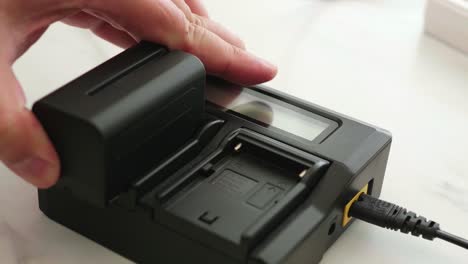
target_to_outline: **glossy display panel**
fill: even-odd
[[[225,111],[231,111],[253,120],[262,125],[268,127],[274,127],[305,139],[311,141],[315,139],[330,127],[330,122],[322,117],[316,115],[310,112],[267,95],[253,89],[232,85],[216,85],[207,83],[207,100],[212,103],[220,107]]]

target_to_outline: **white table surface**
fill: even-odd
[[[221,22],[244,38],[249,49],[279,65],[279,76],[268,85],[334,110],[390,130],[394,138],[382,197],[405,206],[439,222],[449,231],[468,238],[468,57],[423,34],[424,0],[281,0],[210,0],[205,2],[213,18]],[[121,257],[81,236],[47,219],[37,208],[36,190],[0,166],[0,263],[131,263]],[[30,103],[116,54],[120,50],[93,37],[88,32],[57,24],[14,66]],[[356,222],[331,248],[324,256],[322,263],[468,263],[468,251],[440,241],[430,242]]]

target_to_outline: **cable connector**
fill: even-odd
[[[357,200],[352,205],[349,211],[349,216],[353,217],[378,226],[396,231],[400,230],[401,232],[406,234],[410,233],[415,236],[419,237],[420,236],[428,240],[432,240],[435,238],[439,238],[468,249],[468,241],[459,237],[447,233],[441,230],[439,224],[433,221],[427,220],[425,217],[419,216],[417,214],[397,205],[381,200],[366,194],[361,194]]]

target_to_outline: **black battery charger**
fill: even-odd
[[[388,132],[263,86],[240,87],[206,75],[203,65],[196,57],[179,51],[170,51],[155,44],[143,42],[99,66],[37,102],[33,109],[56,148],[62,162],[62,175],[56,186],[47,190],[39,190],[39,208],[50,218],[131,260],[140,263],[318,263],[326,250],[350,225],[346,205],[361,190],[378,198],[380,194],[392,137]]]

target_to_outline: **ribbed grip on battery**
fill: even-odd
[[[351,206],[349,214],[351,216],[372,224],[397,231],[398,230],[406,234],[410,233],[415,236],[421,236],[428,240],[432,240],[437,237],[437,231],[440,230],[439,224],[433,221],[427,220],[425,217],[419,216],[412,212],[404,208],[388,202],[380,200],[371,196],[364,194],[362,194],[356,202]]]

